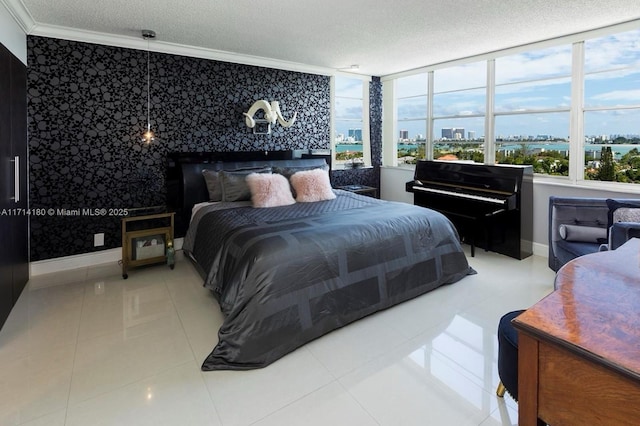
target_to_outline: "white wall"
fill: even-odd
[[[27,57],[26,34],[14,19],[5,6],[4,3],[0,2],[0,43],[6,47],[10,51],[21,61],[26,65],[27,63]]]
[[[542,182],[534,178],[533,203],[533,240],[534,244],[548,245],[548,200],[550,195],[573,197],[614,198],[640,198],[639,194],[617,192],[586,188],[573,185],[564,185]],[[414,170],[410,168],[388,167],[381,167],[381,187],[380,194],[381,198],[386,200],[413,203],[413,194],[405,192],[405,183],[413,179]]]
[[[413,168],[391,167],[381,167],[380,187],[380,198],[385,200],[394,201],[405,202],[413,204],[413,194],[405,191],[405,183],[411,180],[413,180],[414,172]]]

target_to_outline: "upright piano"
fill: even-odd
[[[532,166],[494,165],[445,161],[421,160],[417,163],[413,180],[406,183],[406,191],[414,193],[414,204],[441,212],[450,219],[455,226],[462,240],[471,245],[471,255],[475,255],[475,247],[479,247],[518,259],[522,259],[532,255],[533,225],[533,173]]]

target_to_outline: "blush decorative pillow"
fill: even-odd
[[[296,201],[301,202],[312,202],[335,199],[336,196],[331,187],[329,176],[327,170],[317,169],[296,172],[291,176],[290,181],[296,193]]]
[[[248,175],[245,179],[250,191],[253,207],[260,208],[265,208],[289,205],[296,203],[291,192],[288,180],[284,176],[277,174],[253,173]]]

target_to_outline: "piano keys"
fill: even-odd
[[[475,255],[475,247],[479,247],[518,259],[526,258],[532,254],[533,226],[533,171],[531,166],[493,165],[444,161],[421,160],[417,163],[413,181],[406,182],[406,191],[414,193],[414,204],[441,212],[451,220],[463,241],[471,244],[471,255]]]

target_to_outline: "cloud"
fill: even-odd
[[[339,96],[348,97],[362,98],[363,92],[363,81],[360,79],[344,77],[336,77],[336,92]]]
[[[616,34],[585,41],[585,72],[587,73],[595,71],[619,68],[620,66],[629,67],[636,67],[640,66],[640,29]]]
[[[496,83],[500,84],[541,79],[541,78],[560,77],[570,76],[571,72],[572,49],[571,45],[563,45],[550,48],[507,56],[496,59]]]
[[[629,101],[638,102],[640,99],[640,89],[638,90],[617,90],[592,96],[591,99],[605,101]]]
[[[486,76],[487,66],[486,61],[479,62],[451,67],[434,71],[434,93],[439,93],[457,90],[469,89],[481,87],[486,87]]]

